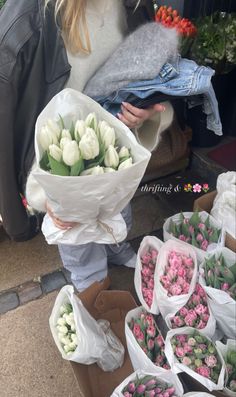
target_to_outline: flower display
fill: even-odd
[[[217,350],[215,346],[209,339],[202,335],[197,331],[187,334],[180,334],[176,335],[171,338],[171,345],[176,358],[181,363],[197,373],[202,376],[209,379],[213,382],[217,384],[219,376],[221,371],[222,365]]]
[[[226,355],[225,359],[227,376],[227,380],[226,387],[233,392],[236,392],[236,351],[234,350],[229,350]]]
[[[143,397],[176,397],[175,388],[171,385],[161,380],[156,377],[149,375],[141,377],[136,376],[135,380],[132,380],[126,385],[122,391],[123,397],[136,397],[134,396]]]
[[[205,258],[203,265],[203,276],[205,280],[207,286],[221,290],[227,293],[236,301],[236,263],[230,267],[228,267],[225,259],[222,253],[217,259],[215,255],[213,255],[209,258]]]
[[[174,296],[179,295],[188,294],[189,292],[190,285],[194,271],[194,263],[193,259],[189,256],[182,254],[172,250],[169,254],[167,263],[165,267],[163,275],[160,276],[160,281],[163,287],[167,290],[168,296]]]
[[[69,355],[75,351],[78,345],[78,338],[76,332],[75,322],[74,317],[72,305],[70,303],[66,303],[61,306],[59,310],[61,316],[57,319],[57,323],[56,327],[58,334],[58,338],[60,342],[65,353]]]
[[[174,222],[171,218],[169,228],[169,233],[175,237],[200,249],[206,252],[209,244],[214,243],[218,243],[221,234],[221,230],[211,225],[209,215],[205,221],[202,220],[198,212],[197,211],[192,214],[190,218],[185,217],[183,213],[180,213],[178,222]]]
[[[205,328],[208,322],[210,315],[207,302],[207,297],[205,292],[201,285],[197,283],[194,292],[191,296],[186,305],[181,308],[171,319],[171,328],[177,328],[185,326],[195,327],[193,328],[201,329]]]
[[[141,261],[142,269],[141,267],[142,290],[142,294],[145,301],[149,307],[150,308],[152,304],[153,300],[154,286],[154,276],[158,251],[154,249],[150,248],[148,248],[146,252],[141,256]]]
[[[40,161],[40,167],[44,170],[56,175],[65,176],[79,176],[98,175],[127,168],[133,165],[133,160],[130,151],[127,147],[117,145],[115,130],[104,120],[98,121],[95,113],[89,113],[85,120],[79,120],[71,123],[70,129],[65,128],[64,120],[60,116],[60,123],[50,119],[42,126],[39,136],[39,144],[43,150],[43,154]]]
[[[164,340],[157,327],[154,318],[152,314],[142,311],[138,318],[132,319],[128,324],[137,342],[141,348],[151,361],[156,365],[169,370],[169,365],[168,365],[166,357],[164,353]]]

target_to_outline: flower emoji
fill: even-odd
[[[190,184],[185,184],[184,187],[184,191],[188,192],[192,192],[192,185]]]
[[[209,186],[206,182],[204,185],[203,183],[202,189],[206,194],[209,190]]]
[[[197,184],[193,185],[193,192],[196,193],[200,193],[202,189],[202,186],[200,184]]]

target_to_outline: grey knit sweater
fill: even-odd
[[[121,88],[133,81],[153,79],[158,75],[162,66],[170,59],[176,56],[178,48],[178,36],[175,29],[169,29],[155,22],[150,22],[142,26],[126,37],[122,44],[116,49],[112,55],[88,82],[85,88],[84,93],[90,97],[94,97],[102,95],[108,95],[120,88]]]

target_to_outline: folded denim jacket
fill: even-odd
[[[145,80],[132,82],[107,96],[98,96],[93,98],[103,106],[108,111],[115,115],[120,111],[120,106],[123,101],[129,102],[129,96],[134,95],[141,99],[147,98],[156,93],[163,93],[170,96],[179,97],[187,97],[188,106],[191,107],[199,105],[203,105],[203,110],[207,117],[207,128],[213,131],[217,135],[222,135],[222,126],[219,113],[218,104],[212,84],[211,79],[215,72],[209,67],[201,66],[197,65],[194,61],[179,57],[171,63],[169,62],[164,64],[157,77],[151,80]]]

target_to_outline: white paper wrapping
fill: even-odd
[[[208,217],[209,215],[210,225],[222,230],[218,243],[212,243],[208,245],[207,251],[205,251],[191,245],[195,251],[196,252],[199,263],[203,260],[207,252],[213,251],[218,248],[224,246],[225,242],[225,230],[222,229],[222,225],[206,212],[202,210],[199,214],[202,220],[205,221]],[[170,239],[176,241],[181,241],[169,233],[170,224],[171,220],[176,224],[180,224],[181,222],[180,217],[180,213],[178,213],[173,216],[168,218],[165,222],[163,226],[163,233],[164,241],[166,241]],[[193,212],[183,212],[184,217],[186,218],[190,218],[193,214]]]
[[[157,270],[155,277],[155,287],[156,298],[160,312],[165,320],[167,315],[172,315],[186,304],[193,292],[195,288],[198,276],[197,259],[195,251],[189,244],[183,243],[179,240],[175,239],[176,240],[168,240],[162,247],[159,253],[158,259]],[[167,290],[163,287],[160,280],[160,276],[163,275],[166,266],[168,262],[168,258],[169,254],[173,250],[183,255],[191,256],[193,260],[194,270],[188,294],[181,295],[175,296],[168,296]]]
[[[97,102],[77,91],[67,88],[56,95],[43,110],[37,119],[35,133],[35,145],[37,168],[33,175],[45,191],[49,205],[56,216],[62,220],[68,221],[79,222],[80,225],[69,230],[61,230],[55,227],[50,217],[46,215],[43,222],[42,230],[49,244],[83,244],[94,241],[107,244],[123,241],[127,235],[126,224],[120,213],[132,198],[142,178],[151,155],[146,149],[139,145],[131,131],[124,124],[101,107]],[[66,127],[70,127],[71,120],[84,119],[91,112],[95,112],[98,119],[107,121],[115,130],[120,145],[130,147],[134,163],[130,168],[115,172],[98,175],[71,177],[53,175],[39,168],[39,162],[43,153],[38,140],[39,132],[49,118],[59,120],[59,115],[64,119]],[[108,228],[112,229],[109,233]]]
[[[204,272],[203,267],[203,261],[199,268],[199,282],[205,290],[209,298],[209,303],[210,307],[219,327],[224,333],[228,338],[236,338],[236,301],[232,298],[224,291],[207,286],[206,285],[205,280],[202,274]],[[224,247],[215,251],[213,254],[208,253],[207,258],[214,255],[217,260],[223,254],[225,261],[229,268],[236,262],[236,254],[227,248]]]
[[[196,329],[189,327],[184,327],[178,329],[170,330],[167,334],[165,342],[165,353],[170,365],[172,370],[177,374],[182,372],[186,373],[195,379],[204,386],[210,391],[215,390],[222,390],[224,386],[225,370],[225,366],[223,358],[221,352],[217,349],[222,365],[222,368],[219,377],[217,385],[209,379],[200,375],[191,369],[187,366],[179,362],[174,353],[171,344],[171,338],[176,335],[183,334],[192,334]]]
[[[154,283],[153,298],[153,302],[150,308],[149,306],[148,306],[143,297],[142,290],[142,280],[141,271],[142,267],[141,258],[144,253],[147,252],[148,248],[154,249],[158,251],[158,255],[163,243],[163,242],[157,238],[153,236],[145,236],[140,245],[140,247],[137,254],[137,261],[135,269],[134,280],[135,289],[141,304],[147,311],[152,313],[153,314],[159,314],[159,311],[158,304],[155,292],[155,285]],[[158,257],[157,258],[155,271],[155,275],[157,273],[157,269]],[[154,279],[155,281],[155,277],[154,275]]]

